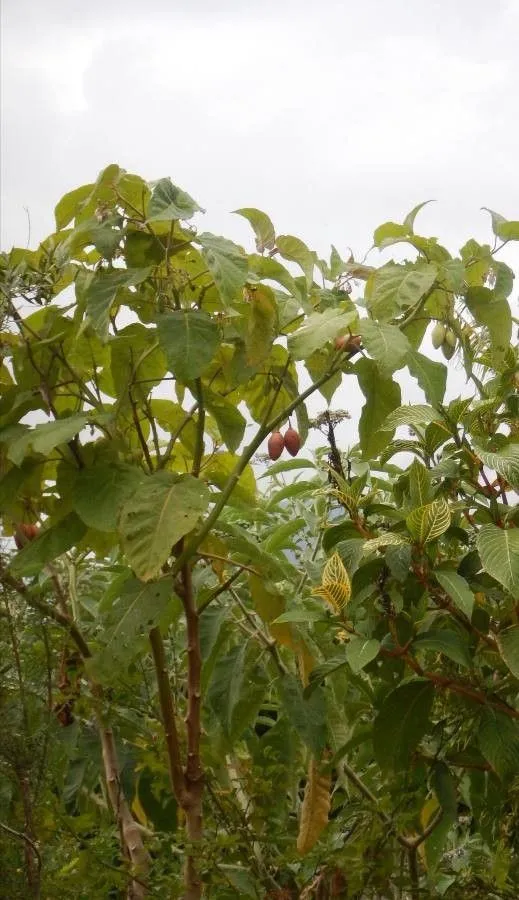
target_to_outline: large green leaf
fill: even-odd
[[[444,364],[431,360],[419,352],[412,350],[407,355],[405,360],[410,373],[417,380],[420,387],[423,391],[428,402],[435,407],[442,403],[445,394],[447,375],[447,369]]]
[[[13,572],[25,576],[31,576],[38,575],[47,564],[53,561],[80,542],[87,530],[86,526],[73,511],[55,524],[41,531],[36,539],[25,545],[12,561],[11,566]]]
[[[466,668],[471,668],[472,664],[467,645],[456,631],[436,628],[418,635],[413,642],[413,649],[418,650],[426,650],[443,654],[456,663]]]
[[[60,200],[56,206],[54,211],[57,230],[65,228],[75,217],[84,202],[91,196],[95,184],[85,184],[65,194]]]
[[[512,626],[500,632],[497,636],[497,641],[500,651],[502,657],[507,666],[514,676],[519,679],[519,626]]]
[[[437,267],[433,264],[420,262],[413,265],[409,264],[396,264],[391,262],[377,270],[369,279],[366,294],[369,307],[377,319],[382,320],[390,319],[399,312],[401,308],[413,306],[419,302],[432,287],[437,276]]]
[[[477,733],[480,748],[483,755],[501,778],[506,779],[516,774],[519,767],[519,727],[518,723],[502,713],[492,708],[484,708]]]
[[[510,443],[497,452],[486,451],[479,447],[474,447],[475,451],[483,463],[488,467],[504,478],[514,490],[519,490],[519,443]]]
[[[232,647],[228,653],[217,660],[208,692],[208,701],[222,724],[227,735],[231,732],[234,711],[240,697],[244,675],[247,646],[247,641]]]
[[[316,756],[320,755],[326,741],[326,709],[325,696],[322,690],[318,688],[307,699],[303,694],[300,682],[295,676],[288,674],[280,679],[278,688],[281,700],[286,713],[292,725],[303,741],[312,751]]]
[[[328,308],[322,313],[312,313],[306,319],[304,325],[290,335],[288,341],[288,348],[294,359],[300,360],[308,358],[316,351],[321,349],[328,342],[346,331],[349,326],[354,322],[357,317],[356,311],[347,311],[335,308]]]
[[[81,471],[74,485],[74,492],[73,501],[75,510],[88,527],[105,532],[111,532],[116,529],[119,510],[146,477],[141,469],[123,464],[99,464]]]
[[[456,607],[466,615],[470,619],[472,615],[475,599],[473,594],[466,580],[455,571],[448,569],[435,568],[434,572],[434,576],[441,586],[453,601]]]
[[[283,258],[295,262],[300,266],[304,273],[306,278],[307,286],[310,287],[313,280],[313,271],[316,260],[316,256],[315,252],[311,251],[303,241],[296,237],[289,235],[279,235],[276,240],[276,245],[279,252]]]
[[[423,425],[435,421],[441,421],[441,417],[431,406],[420,404],[405,406],[400,406],[388,415],[382,426],[385,429],[392,431],[396,428],[403,425]]]
[[[188,194],[172,183],[171,178],[163,178],[153,184],[151,196],[148,203],[147,216],[149,222],[157,221],[188,220],[198,211],[204,211]]]
[[[397,300],[400,306],[412,306],[422,299],[426,293],[430,290],[436,279],[438,272],[437,268],[434,264],[426,263],[417,263],[414,269],[406,273],[397,291]]]
[[[515,598],[519,597],[519,529],[513,529],[505,530],[493,524],[486,524],[481,527],[477,537],[477,547],[484,570],[511,592]]]
[[[398,770],[406,767],[411,754],[427,731],[430,724],[429,718],[434,698],[434,685],[425,679],[416,679],[395,688],[385,699],[374,721],[373,736],[375,755],[382,769]]]
[[[109,603],[103,603],[107,609],[102,609],[104,625],[103,640],[103,647],[93,660],[92,665],[97,674],[108,676],[113,674],[114,663],[129,663],[138,653],[140,649],[139,639],[148,635],[149,631],[167,618],[169,622],[179,614],[181,606],[179,598],[173,593],[171,578],[164,578],[156,582],[144,584],[136,578],[128,578],[116,594],[110,596]]]
[[[357,674],[367,665],[375,659],[380,649],[380,642],[375,639],[353,636],[350,639],[345,649],[345,653],[347,661],[353,672]]]
[[[263,253],[264,250],[272,250],[275,245],[275,232],[273,224],[267,214],[255,208],[243,208],[233,211],[237,214],[247,219],[251,225],[254,231],[256,239],[256,246],[258,253]]]
[[[508,220],[498,213],[485,207],[483,207],[491,216],[493,231],[495,235],[503,240],[519,240],[519,221],[513,220]]]
[[[246,345],[247,365],[254,367],[263,362],[270,352],[276,334],[277,314],[277,307],[274,294],[271,288],[265,285],[260,285],[250,292],[248,327],[246,339]]]
[[[377,456],[391,440],[391,430],[382,430],[382,424],[386,422],[391,411],[398,407],[401,401],[400,386],[389,378],[384,378],[380,373],[374,361],[364,358],[356,362],[355,369],[358,376],[359,385],[366,399],[359,422],[359,435],[362,452],[365,459],[370,459]]]
[[[210,497],[209,490],[203,482],[188,475],[176,476],[170,473],[162,472],[148,477],[139,486],[122,508],[119,519],[119,527],[124,551],[131,566],[142,581],[149,581],[160,573],[161,567],[170,555],[172,547],[196,525],[201,515],[206,511]]]
[[[48,422],[38,425],[27,431],[9,445],[8,456],[16,465],[20,464],[31,448],[34,452],[46,456],[56,447],[68,442],[86,426],[89,417],[85,415],[74,415],[66,418]]]
[[[410,533],[414,539],[421,545],[436,539],[448,529],[450,525],[451,519],[450,509],[448,504],[443,497],[430,503],[422,506],[412,511],[406,520],[406,524]]]
[[[86,313],[89,321],[101,340],[106,340],[108,336],[111,309],[120,288],[126,288],[140,284],[148,278],[152,270],[148,267],[141,269],[118,269],[102,270],[89,274],[84,290],[84,298],[86,302]]]
[[[221,436],[224,443],[231,452],[235,452],[242,442],[245,430],[246,420],[237,407],[219,395],[210,391],[206,391],[204,395],[205,404],[208,411],[214,416]]]
[[[409,491],[411,503],[414,507],[424,506],[432,500],[432,494],[431,479],[427,468],[415,458],[408,470],[409,486]]]
[[[228,304],[241,298],[241,292],[247,278],[248,266],[247,258],[243,250],[238,245],[227,239],[205,232],[197,237],[197,241],[201,246],[201,252],[213,277],[217,289],[224,304]]]
[[[218,487],[222,490],[231,476],[239,459],[235,454],[225,451],[221,451],[211,454],[203,459],[202,466],[204,479]],[[253,470],[251,465],[247,465],[242,472],[234,488],[233,496],[250,504],[254,504],[256,500],[256,484]]]
[[[359,329],[365,348],[375,361],[382,376],[387,377],[402,366],[407,356],[411,351],[409,341],[403,332],[396,326],[385,323],[380,323],[367,318],[360,320]]]
[[[182,381],[190,381],[200,376],[215,355],[219,342],[219,332],[215,323],[208,314],[197,310],[175,311],[159,317],[157,322],[159,340],[164,351],[170,367],[175,377]]]
[[[469,310],[478,324],[484,326],[487,330],[492,344],[492,356],[495,364],[500,363],[503,358],[511,340],[512,332],[512,316],[509,303],[503,296],[496,296],[494,291],[482,286],[470,286],[465,293],[465,301]]]

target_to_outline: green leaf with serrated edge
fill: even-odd
[[[517,723],[506,715],[492,708],[484,708],[477,732],[480,750],[500,778],[507,779],[516,774],[519,767],[519,727]]]
[[[421,633],[414,639],[412,646],[414,650],[426,650],[443,654],[456,663],[466,668],[472,668],[472,663],[467,646],[458,633],[444,629],[431,629],[429,632]]]
[[[376,456],[388,444],[391,437],[391,430],[382,430],[382,423],[386,422],[391,411],[398,407],[401,401],[401,394],[399,385],[392,381],[381,376],[374,361],[364,358],[356,362],[355,369],[358,377],[359,385],[366,399],[359,422],[359,435],[363,458],[370,459]]]
[[[247,258],[242,248],[226,238],[204,232],[196,238],[197,243],[201,245],[201,252],[211,274],[223,303],[228,304],[240,299],[247,278],[248,268]]]
[[[151,196],[148,203],[147,218],[149,222],[157,221],[188,220],[198,211],[205,212],[188,194],[172,183],[171,178],[163,178],[153,183]]]
[[[444,590],[453,601],[456,607],[461,611],[470,619],[472,615],[475,599],[473,594],[466,580],[455,571],[448,569],[434,568],[434,576]]]
[[[36,539],[27,544],[23,548],[13,559],[10,566],[13,572],[25,576],[31,576],[39,574],[46,565],[52,562],[81,541],[87,530],[86,526],[73,511],[60,521],[41,531]]]
[[[283,707],[293,727],[303,741],[317,757],[321,753],[326,741],[326,705],[324,693],[318,688],[308,699],[305,699],[300,683],[296,677],[290,674],[286,674],[278,681],[278,689]]]
[[[109,329],[111,308],[115,300],[119,289],[139,285],[148,278],[153,270],[149,267],[142,269],[122,269],[100,270],[94,273],[90,273],[84,291],[87,318],[101,340],[106,341]]]
[[[379,370],[383,376],[388,376],[401,367],[411,349],[408,339],[398,327],[385,323],[379,323],[367,318],[360,320],[358,330],[362,337],[364,347],[377,364]]]
[[[391,769],[396,770],[405,768],[411,754],[427,731],[430,724],[429,718],[434,698],[434,686],[430,681],[423,679],[416,679],[400,685],[386,696],[375,718],[373,728],[373,741],[376,759],[383,770]]]
[[[120,514],[118,529],[121,536],[124,551],[131,566],[142,581],[149,581],[160,573],[161,567],[170,555],[172,547],[196,525],[201,515],[206,511],[210,498],[210,492],[203,482],[188,475],[178,476],[169,473],[161,472],[148,477],[123,506]]]
[[[241,444],[245,432],[246,422],[244,417],[236,406],[214,392],[208,391],[204,391],[204,400],[206,408],[213,416],[216,421],[220,434],[224,443],[231,452],[235,452]]]
[[[420,387],[423,391],[427,400],[431,405],[436,406],[443,402],[446,388],[447,374],[447,368],[444,364],[432,360],[417,351],[410,351],[407,355],[405,361],[412,377],[416,378]]]
[[[519,444],[510,443],[497,452],[492,452],[485,450],[478,446],[474,445],[474,451],[484,464],[486,466],[494,471],[508,482],[513,489],[519,490]]]
[[[73,504],[75,510],[88,527],[105,532],[111,532],[116,529],[119,510],[137,488],[146,479],[142,469],[122,464],[102,464],[80,471],[73,489]]]
[[[376,658],[380,649],[380,642],[375,639],[353,636],[350,639],[345,648],[345,653],[347,661],[353,672],[357,674],[371,662]]]
[[[519,679],[519,626],[512,626],[500,632],[496,637],[501,656],[509,669],[515,677]]]
[[[410,533],[415,540],[421,545],[436,539],[449,528],[451,520],[451,515],[449,506],[443,497],[430,503],[420,507],[412,511],[406,519],[406,524]]]
[[[218,347],[220,338],[218,328],[210,316],[202,311],[194,310],[187,311],[175,311],[158,317],[157,326],[159,341],[166,355],[167,361],[175,377],[185,382],[190,381],[200,376],[213,358]]]
[[[335,308],[328,308],[322,313],[312,313],[306,319],[304,325],[291,334],[288,339],[288,348],[294,359],[301,360],[309,357],[347,329],[357,319],[357,311],[346,311]]]
[[[247,219],[251,225],[254,231],[256,239],[256,246],[258,253],[263,253],[264,250],[272,250],[275,245],[275,232],[273,224],[267,214],[255,208],[240,208],[233,212]]]
[[[476,539],[477,548],[484,570],[506,588],[515,598],[519,597],[519,529],[511,529],[505,530],[493,524],[486,524],[481,527]]]
[[[441,421],[441,416],[431,406],[420,404],[405,406],[400,406],[389,414],[382,424],[383,429],[391,431],[402,425],[423,425],[435,421]]]

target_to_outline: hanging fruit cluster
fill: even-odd
[[[291,456],[295,457],[298,453],[301,446],[301,439],[299,434],[295,429],[290,426],[284,436],[278,431],[272,432],[268,441],[268,454],[271,460],[275,461],[280,457],[284,449],[287,449]]]
[[[451,328],[440,322],[439,322],[434,326],[431,337],[433,347],[436,349],[440,348],[445,359],[450,360],[453,356],[455,352],[457,344],[457,339],[455,333]]]

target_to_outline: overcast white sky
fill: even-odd
[[[423,212],[418,224],[455,251],[468,236],[489,237],[490,224],[481,206],[491,207],[509,218],[519,218],[518,160],[519,156],[519,0],[239,0],[44,0],[2,0],[2,200],[1,247],[27,243],[26,207],[30,210],[32,245],[53,229],[53,206],[63,193],[92,179],[112,161],[149,179],[168,175],[208,210],[202,227],[249,244],[248,225],[228,212],[239,206],[256,206],[270,213],[278,232],[294,233],[325,254],[331,242],[360,256],[369,248],[374,227],[387,219],[400,220],[416,203],[433,197],[438,201]]]

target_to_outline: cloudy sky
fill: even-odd
[[[123,0],[2,0],[2,203],[1,246],[26,245],[29,209],[32,245],[53,229],[53,205],[65,191],[91,180],[111,161],[151,179],[168,175],[208,210],[203,228],[248,242],[248,226],[229,211],[240,206],[256,206],[270,213],[278,233],[296,233],[323,254],[331,242],[360,256],[368,249],[374,226],[388,219],[399,220],[421,200],[436,198],[418,220],[423,231],[437,236],[454,251],[469,236],[488,238],[491,227],[480,206],[492,207],[508,218],[519,218],[519,127],[517,111],[519,92],[519,0],[255,0]]]

